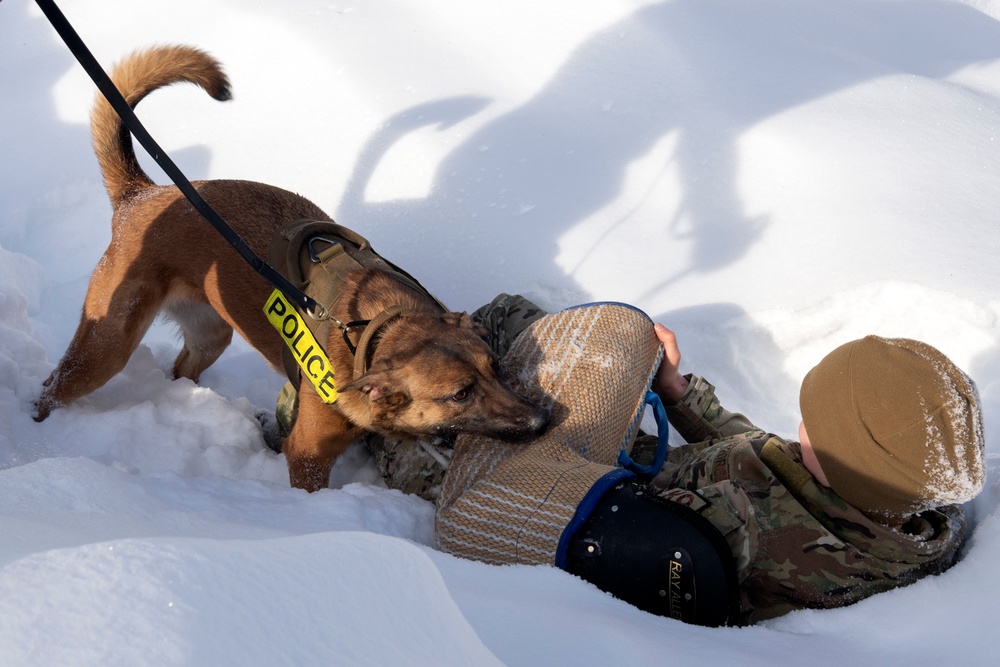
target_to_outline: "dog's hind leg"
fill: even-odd
[[[92,278],[78,328],[64,355],[49,378],[44,383],[44,389],[36,404],[35,421],[43,421],[55,407],[67,404],[99,388],[124,368],[128,360],[155,318],[163,298],[163,289],[156,285],[139,281],[122,281],[107,261],[102,261]]]
[[[208,304],[195,301],[177,301],[170,302],[164,309],[168,317],[180,326],[185,345],[175,360],[173,371],[174,378],[185,377],[197,383],[201,373],[214,363],[232,341],[233,329]]]

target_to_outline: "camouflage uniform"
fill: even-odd
[[[948,506],[919,514],[897,529],[876,523],[816,481],[802,464],[800,446],[759,430],[742,415],[730,413],[721,406],[710,383],[695,376],[681,402],[667,410],[672,425],[692,444],[672,448],[662,469],[652,481],[662,497],[689,506],[710,520],[724,534],[736,559],[741,592],[742,625],[805,608],[829,608],[842,606],[943,571],[953,564],[967,529],[961,507]]]
[[[689,388],[677,405],[667,407],[668,420],[689,444],[670,448],[666,461],[650,482],[664,498],[687,506],[702,514],[723,534],[734,556],[740,588],[740,615],[730,623],[745,625],[800,609],[840,607],[945,570],[954,563],[967,531],[961,507],[946,506],[911,517],[905,525],[895,528],[876,523],[815,480],[802,464],[800,446],[761,431],[742,415],[729,412],[720,405],[713,386],[702,378],[690,377]],[[650,462],[656,443],[656,436],[639,436],[630,454],[639,465]],[[450,495],[439,503],[438,530],[448,529],[462,498],[454,499]],[[453,553],[481,558],[485,550],[467,543],[456,548],[454,539],[437,540]],[[480,480],[497,488],[510,486],[521,492],[521,482],[501,479],[495,471]],[[596,482],[612,468],[593,465],[573,469]],[[490,322],[501,330],[497,339],[508,345],[518,333],[503,332],[504,316],[502,308]],[[514,560],[501,547],[497,562],[533,562],[522,550]],[[453,474],[463,476],[478,464],[463,457]],[[481,503],[483,495],[477,494],[473,502]]]
[[[702,514],[722,533],[734,554],[741,595],[741,615],[731,622],[745,625],[804,608],[830,608],[842,606],[943,571],[954,563],[967,529],[960,507],[948,506],[916,515],[898,529],[876,523],[816,481],[802,464],[800,446],[761,431],[743,416],[723,409],[710,382],[694,376],[681,402],[666,409],[671,423],[689,444],[671,448],[659,473],[650,481],[664,498],[687,506]],[[451,443],[431,444],[369,436],[368,441],[387,486],[436,501],[451,457]],[[516,336],[545,312],[521,297],[502,295],[472,315],[489,330],[492,349],[502,357]],[[638,438],[630,454],[638,464],[646,463],[655,446],[655,436]],[[585,471],[595,481],[613,468],[593,465]],[[565,526],[574,509],[569,507],[561,525]],[[439,518],[449,505],[439,503]]]

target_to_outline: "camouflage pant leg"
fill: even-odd
[[[495,354],[499,357],[503,357],[516,337],[532,323],[547,313],[527,299],[519,295],[500,294],[489,303],[472,313],[472,319],[486,328],[489,333],[487,341]]]
[[[388,487],[435,502],[439,494],[442,481],[451,459],[454,444],[453,440],[441,440],[434,442],[426,440],[388,438],[378,434],[370,433],[365,436],[366,443],[373,456],[377,469]]]

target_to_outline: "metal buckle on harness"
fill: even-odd
[[[339,242],[328,237],[320,236],[314,236],[308,240],[307,244],[310,258],[313,263],[321,263],[321,260],[313,245],[317,241],[321,241],[327,243],[332,246],[340,244]]]

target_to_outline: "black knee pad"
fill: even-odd
[[[739,597],[735,566],[730,548],[718,530],[704,517],[685,506],[660,498],[652,488],[635,482],[629,482],[612,489],[603,496],[590,516],[570,540],[565,569],[617,597],[647,612],[703,626],[721,626],[734,621],[739,608]]]

